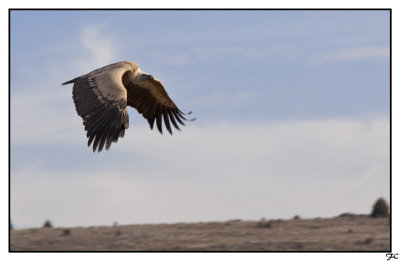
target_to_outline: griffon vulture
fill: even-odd
[[[90,147],[93,141],[93,152],[102,150],[105,145],[107,151],[113,142],[117,142],[118,138],[124,136],[125,130],[129,125],[127,105],[134,107],[148,122],[152,130],[155,120],[159,131],[162,134],[162,117],[166,128],[171,135],[172,133],[171,124],[180,131],[178,123],[184,125],[183,120],[188,120],[182,115],[186,115],[174,103],[168,95],[161,82],[152,76],[141,71],[139,67],[136,63],[129,61],[121,61],[123,62],[114,63],[103,67],[69,81],[62,83],[63,85],[73,83],[73,98],[78,115],[82,117],[88,139],[88,146]]]

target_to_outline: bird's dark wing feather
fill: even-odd
[[[126,106],[126,91],[121,82],[115,81],[110,75],[108,70],[103,73],[88,74],[62,84],[73,83],[73,98],[78,115],[82,117],[88,139],[88,147],[93,143],[93,151],[101,151],[104,146],[108,150],[113,142],[117,142],[118,138],[124,136],[125,129],[129,126],[128,112]]]
[[[127,104],[133,107],[147,119],[152,130],[155,122],[160,133],[162,133],[162,122],[164,122],[166,128],[171,135],[172,133],[171,123],[179,131],[179,124],[186,125],[182,122],[186,119],[183,112],[178,109],[165,90],[161,82],[155,79],[138,82],[126,81],[125,87],[127,90]]]

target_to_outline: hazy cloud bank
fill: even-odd
[[[190,126],[173,136],[159,134],[148,130],[147,126],[137,126],[127,131],[126,137],[104,154],[96,154],[85,163],[94,171],[81,171],[81,166],[77,166],[77,171],[49,171],[46,167],[37,163],[12,173],[11,194],[11,217],[17,226],[38,226],[48,217],[58,226],[69,226],[119,223],[145,223],[218,220],[236,218],[257,219],[263,216],[278,218],[287,218],[297,214],[304,216],[331,216],[347,211],[367,213],[372,203],[378,196],[388,196],[389,176],[389,122],[385,117],[365,120],[345,120],[339,119],[315,121],[283,122],[284,123],[242,125],[229,122],[208,126]],[[96,168],[96,156],[109,161],[106,168]],[[55,146],[64,146],[60,140]],[[331,206],[321,209],[322,204]]]

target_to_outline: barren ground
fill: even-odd
[[[390,251],[390,225],[389,218],[374,218],[364,215],[345,215],[341,217],[328,218],[277,220],[251,221],[234,220],[223,222],[187,223],[165,224],[131,225],[63,228],[37,228],[18,230],[11,230],[10,241],[10,251],[17,251],[384,251]]]

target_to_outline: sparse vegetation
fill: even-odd
[[[300,219],[302,218],[298,215],[296,215],[292,218],[295,219]]]
[[[374,241],[372,237],[370,237],[366,239],[363,243],[366,244],[370,244],[374,242],[372,241]]]
[[[116,230],[115,232],[115,236],[119,236],[123,234],[122,233],[120,230]]]
[[[348,217],[352,218],[357,216],[357,215],[353,213],[346,212],[341,214],[337,217]]]
[[[293,243],[293,248],[296,249],[303,249],[304,247],[304,243],[300,242],[297,242]]]
[[[272,226],[272,221],[270,220],[268,221],[264,218],[262,218],[256,225],[256,227],[261,228],[271,228]]]
[[[231,219],[233,220],[229,220],[223,223],[227,226],[236,225],[234,224],[238,223],[243,221],[240,219]]]
[[[63,229],[62,235],[65,236],[69,236],[71,234],[71,230],[69,229]]]
[[[377,218],[378,217],[388,217],[389,215],[389,207],[387,203],[383,198],[379,198],[375,203],[372,210],[371,217]]]
[[[43,228],[52,228],[53,227],[52,223],[48,220],[46,220],[43,226]]]

